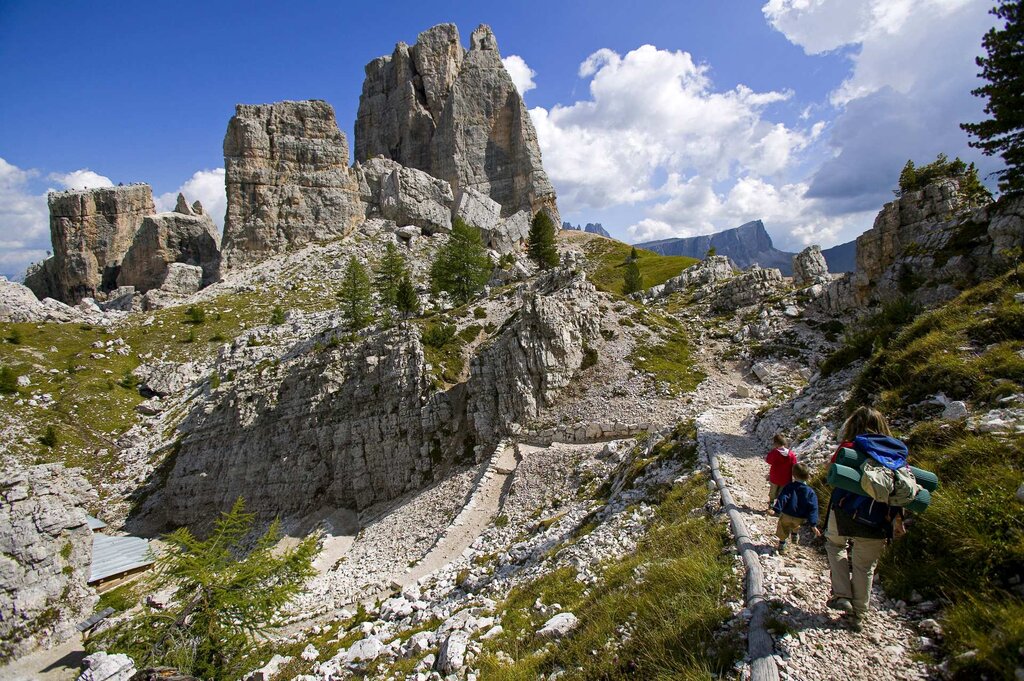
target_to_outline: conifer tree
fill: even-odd
[[[527,253],[530,259],[542,270],[546,270],[558,265],[559,257],[555,241],[555,226],[549,215],[541,209],[533,218],[528,236]]]
[[[976,62],[981,69],[980,77],[989,82],[971,93],[988,100],[984,110],[991,118],[977,123],[965,123],[960,126],[974,138],[970,143],[972,147],[981,149],[986,156],[1000,155],[1007,167],[997,172],[1000,190],[1008,194],[1024,192],[1024,101],[1024,28],[1024,0],[1003,0],[989,12],[1004,21],[1005,25],[991,28],[983,37],[982,44],[988,55],[976,57]]]
[[[481,290],[490,278],[492,266],[483,246],[479,232],[465,223],[461,218],[456,217],[453,221],[453,227],[448,242],[440,248],[431,267],[430,273],[431,283],[435,290],[447,292],[459,305],[470,300]]]
[[[408,317],[416,314],[419,310],[419,300],[415,289],[410,280],[408,275],[405,275],[399,283],[396,293],[396,307],[399,313],[404,317]]]
[[[404,278],[408,278],[408,269],[405,259],[393,242],[389,242],[386,246],[384,255],[379,265],[374,281],[374,286],[379,295],[384,306],[394,308],[396,304],[399,284]]]
[[[643,278],[639,268],[639,264],[635,261],[631,261],[625,266],[623,293],[627,295],[643,290]]]
[[[630,253],[627,257],[625,263],[635,262],[638,260],[639,256],[638,252],[635,246],[632,246]]]
[[[319,550],[319,535],[310,535],[292,548],[279,553],[272,552],[280,538],[279,524],[275,521],[250,551],[245,549],[245,540],[252,527],[254,516],[245,512],[242,500],[238,499],[230,511],[217,520],[208,538],[199,541],[187,528],[181,528],[164,537],[166,549],[157,559],[150,586],[157,589],[170,584],[175,590],[171,604],[162,611],[143,605],[141,612],[90,639],[90,652],[97,650],[128,654],[140,667],[163,665],[175,667],[181,672],[212,681],[239,678],[251,662],[242,657],[255,648],[271,629],[273,616],[298,593],[306,579],[316,574],[311,564]]]
[[[368,325],[372,319],[372,313],[371,286],[369,276],[365,268],[355,257],[351,256],[343,276],[342,285],[337,297],[341,300],[341,310],[350,327],[354,332]]]

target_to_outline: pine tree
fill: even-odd
[[[374,279],[374,287],[380,296],[382,304],[392,308],[396,306],[398,287],[403,278],[408,278],[408,270],[405,259],[394,244],[389,242],[386,247],[384,255],[381,261]]]
[[[97,650],[127,654],[140,666],[166,665],[176,667],[181,672],[213,681],[238,678],[252,662],[242,657],[253,650],[271,629],[273,616],[298,593],[306,579],[315,574],[312,562],[319,550],[319,535],[308,536],[292,548],[275,554],[274,549],[280,538],[279,524],[276,520],[250,551],[245,550],[245,540],[252,527],[254,516],[245,512],[242,500],[238,499],[230,511],[221,516],[208,538],[200,541],[185,527],[163,537],[168,547],[157,559],[150,586],[155,589],[171,584],[176,589],[170,606],[160,611],[144,605],[140,613],[91,638],[88,644],[91,652]]]
[[[624,276],[623,294],[627,295],[643,290],[643,278],[640,270],[639,265],[635,260],[626,265]]]
[[[0,393],[13,394],[18,392],[17,374],[15,373],[14,369],[8,366],[0,367]]]
[[[916,169],[913,160],[908,159],[899,176],[899,189],[892,192],[898,197],[903,195],[901,194],[914,190],[917,185]]]
[[[632,246],[630,253],[627,257],[625,263],[627,264],[631,262],[635,262],[638,260],[639,256],[638,252],[635,246]]]
[[[397,288],[396,297],[396,307],[399,313],[404,317],[408,317],[418,313],[419,307],[419,300],[415,289],[407,275],[401,279]]]
[[[530,259],[542,270],[546,270],[558,265],[559,257],[555,241],[555,226],[549,215],[541,209],[533,218],[528,236],[527,253]]]
[[[981,69],[980,77],[989,82],[971,93],[988,100],[984,110],[992,118],[976,123],[965,123],[960,126],[976,139],[969,141],[972,147],[981,149],[986,156],[1000,155],[1007,167],[995,173],[999,178],[999,189],[1007,194],[1024,192],[1024,48],[1024,0],[1004,0],[991,10],[991,14],[1006,22],[1004,27],[992,27],[984,36],[982,44],[987,53],[986,57],[976,57],[976,63]]]
[[[355,331],[363,328],[369,324],[372,319],[370,278],[362,264],[352,255],[343,276],[342,285],[337,295],[341,302],[342,312],[351,329]]]
[[[710,258],[716,256],[717,252],[717,250],[714,246],[710,246],[712,247],[709,247],[707,251],[706,250],[705,258]]]
[[[479,232],[457,217],[453,221],[453,227],[448,242],[440,248],[431,267],[430,274],[432,285],[435,290],[447,292],[459,305],[470,300],[481,290],[490,278],[492,266],[483,246]]]

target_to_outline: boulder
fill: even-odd
[[[176,295],[187,296],[198,292],[202,286],[204,273],[202,267],[175,262],[168,265],[164,279],[159,289],[164,292]]]
[[[361,162],[380,155],[447,181],[457,194],[470,187],[498,202],[505,217],[527,209],[531,215],[542,209],[547,210],[556,224],[560,224],[554,190],[543,168],[536,133],[520,94],[501,61],[495,37],[489,26],[481,25],[472,33],[468,52],[461,47],[458,30],[454,24],[440,24],[421,33],[412,47],[399,42],[390,56],[381,57],[368,63],[355,128],[356,159]]]
[[[224,265],[231,267],[250,264],[289,247],[350,234],[365,217],[365,207],[359,196],[359,186],[355,174],[348,168],[349,150],[346,138],[337,125],[333,108],[324,101],[310,100],[257,105],[238,105],[234,117],[230,120],[224,142],[227,204],[223,246]]]
[[[830,277],[827,264],[820,247],[812,244],[793,257],[793,272],[794,282],[797,287],[805,287],[830,281]]]
[[[368,662],[373,660],[380,656],[384,649],[384,647],[380,640],[371,637],[360,640],[350,646],[346,655],[346,661],[350,664],[360,662]]]
[[[450,185],[446,182],[435,178],[422,171],[411,168],[398,167],[393,170],[381,179],[379,201],[381,215],[399,225],[413,225],[421,228],[423,232],[429,235],[437,232],[447,232],[451,230],[451,207],[454,199]]]
[[[108,654],[104,652],[97,652],[84,658],[83,662],[86,668],[78,677],[76,681],[129,681],[136,672],[135,666],[131,658],[124,654]]]
[[[718,311],[734,310],[738,308],[760,303],[783,289],[784,281],[780,271],[776,269],[763,269],[755,265],[713,290],[709,297],[712,308]]]
[[[90,615],[98,598],[88,586],[92,548],[92,533],[87,525],[86,507],[96,501],[96,494],[77,469],[66,469],[58,464],[47,464],[21,470],[7,471],[0,482],[0,634],[0,660],[7,660],[41,644],[48,646],[74,636],[76,624]]]
[[[119,286],[133,286],[140,294],[163,286],[170,276],[170,265],[177,263],[199,267],[201,271],[201,286],[206,286],[217,281],[220,275],[220,235],[216,225],[208,215],[195,215],[181,197],[178,210],[145,217],[124,259],[117,279]]]
[[[50,229],[54,255],[30,270],[26,277],[26,284],[39,298],[50,297],[73,304],[85,297],[95,297],[116,287],[116,280],[121,262],[145,216],[155,213],[151,188],[146,183],[123,186],[48,193]]]
[[[5,277],[0,276],[0,322],[30,322],[41,321],[46,318],[46,311],[34,293],[27,287],[16,282],[10,281]]]
[[[442,674],[453,674],[459,672],[465,665],[465,659],[470,635],[461,630],[456,630],[449,635],[441,646],[434,666],[436,670]]]
[[[559,639],[563,638],[573,631],[579,624],[578,618],[572,613],[564,612],[556,615],[548,620],[541,629],[537,632],[537,636],[542,638]]]

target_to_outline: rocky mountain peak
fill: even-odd
[[[355,129],[355,155],[360,163],[380,155],[409,168],[421,170],[450,183],[456,197],[471,187],[500,204],[502,218],[523,211],[547,210],[556,222],[560,222],[553,188],[544,171],[536,133],[521,97],[501,61],[493,31],[483,24],[472,33],[469,52],[461,47],[457,28],[452,24],[441,24],[424,31],[411,48],[399,42],[391,56],[378,58],[368,64]]]

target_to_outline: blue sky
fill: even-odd
[[[0,1],[0,206],[0,275],[17,276],[49,246],[44,193],[50,188],[136,181],[149,182],[162,207],[182,188],[223,220],[221,141],[235,104],[314,98],[330,101],[351,144],[364,64],[437,22],[455,22],[464,38],[482,21],[491,25],[538,128],[546,165],[566,220],[601,223],[626,241],[709,232],[761,217],[780,247],[795,249],[814,241],[826,246],[851,239],[868,227],[907,157],[926,163],[940,151],[978,161],[987,172],[998,166],[969,149],[957,123],[980,118],[982,102],[970,96],[981,35],[992,22],[979,0],[803,0],[672,2],[367,3],[309,2],[45,3]]]

